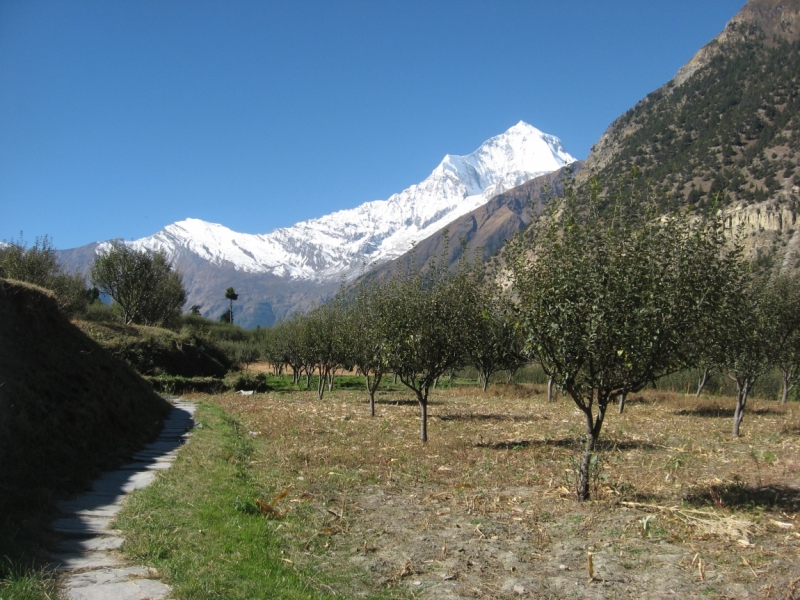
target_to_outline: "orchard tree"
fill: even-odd
[[[348,343],[348,334],[342,308],[342,301],[339,296],[332,300],[314,309],[307,314],[305,326],[303,333],[304,346],[308,355],[308,364],[319,373],[318,388],[318,398],[323,399],[325,385],[330,392],[332,388],[335,371],[346,363],[346,350]]]
[[[398,375],[402,383],[415,392],[420,408],[420,435],[422,442],[427,442],[427,408],[429,391],[442,374],[462,365],[471,346],[479,318],[478,299],[478,284],[474,269],[463,259],[454,273],[449,271],[443,258],[436,263],[432,262],[425,271],[415,269],[397,274],[385,283],[379,301],[379,311],[384,339],[384,348],[389,369]]]
[[[499,371],[513,372],[530,361],[524,352],[524,340],[521,329],[517,325],[517,321],[513,305],[498,285],[486,283],[479,290],[479,308],[480,312],[469,353],[470,362],[478,371],[483,391],[486,391],[491,375]]]
[[[350,362],[358,367],[364,377],[370,404],[370,416],[375,416],[375,394],[383,377],[388,371],[388,361],[384,336],[381,326],[382,321],[380,313],[381,308],[380,295],[383,289],[378,281],[362,281],[355,293],[355,298],[348,308],[345,319],[347,327],[351,333],[350,342],[348,346]]]
[[[580,500],[589,499],[589,466],[597,446],[609,402],[618,396],[638,391],[660,377],[697,363],[696,340],[700,339],[709,315],[713,315],[730,287],[729,273],[738,255],[724,252],[725,240],[720,222],[699,221],[680,214],[660,216],[652,209],[648,192],[637,186],[635,176],[621,194],[611,198],[600,198],[598,181],[589,181],[578,190],[573,181],[566,181],[564,196],[550,201],[544,213],[506,247],[510,274],[525,332],[528,352],[535,355],[556,386],[571,397],[583,415],[586,434],[577,493]]]
[[[303,371],[307,368],[308,364],[306,359],[307,355],[305,351],[303,343],[304,337],[304,331],[307,319],[300,313],[295,313],[290,320],[282,322],[280,326],[283,331],[281,338],[283,345],[286,362],[292,370],[293,377],[292,384],[299,384]],[[307,378],[307,388],[308,386],[308,376]]]
[[[770,369],[776,356],[776,342],[777,328],[776,315],[769,300],[768,283],[762,278],[746,273],[740,284],[729,296],[722,312],[727,323],[721,342],[722,361],[724,369],[736,384],[737,390],[732,432],[734,437],[740,436],[740,426],[745,414],[748,397],[757,379]]]
[[[21,281],[47,288],[50,280],[61,272],[55,251],[49,236],[37,237],[34,245],[29,248],[20,232],[20,238],[6,243],[0,247],[0,277]]]
[[[286,327],[280,323],[268,328],[262,329],[259,338],[259,347],[261,356],[273,366],[274,376],[280,376],[283,374],[284,366],[288,364],[285,343],[285,337]]]
[[[782,274],[776,277],[767,288],[765,301],[767,310],[774,320],[774,335],[772,341],[774,353],[774,364],[778,366],[782,374],[782,385],[781,404],[785,404],[791,391],[795,386],[800,376],[800,276],[796,275]]]
[[[124,324],[162,325],[172,323],[180,317],[182,307],[186,300],[186,295],[181,274],[173,268],[164,251],[141,250],[129,246],[120,241],[114,241],[97,255],[91,268],[91,281],[98,289],[108,294],[120,308]]]

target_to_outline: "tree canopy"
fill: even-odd
[[[639,186],[634,177],[623,193],[612,198],[601,198],[596,181],[579,189],[568,181],[564,197],[552,199],[545,213],[507,247],[512,290],[516,294],[529,353],[534,354],[557,386],[568,393],[585,417],[586,445],[581,466],[580,499],[588,498],[588,469],[611,398],[641,389],[653,380],[696,363],[697,344],[730,285],[730,271],[736,260],[735,253],[724,253],[725,239],[719,222],[695,220],[680,213],[659,217],[646,189]]]
[[[390,369],[399,376],[402,383],[414,391],[421,410],[421,441],[427,441],[427,407],[429,390],[443,373],[462,364],[473,341],[480,315],[478,287],[474,269],[463,258],[454,273],[450,272],[442,260],[440,264],[431,263],[425,271],[418,269],[397,274],[384,284],[379,299],[379,311],[385,355]]]
[[[0,245],[0,277],[31,283],[52,291],[60,309],[68,314],[81,313],[95,296],[87,288],[85,279],[80,273],[66,274],[58,261],[55,249],[48,235],[37,238],[34,244],[28,247],[21,234],[19,239]]]
[[[108,294],[119,307],[125,324],[166,325],[176,321],[186,300],[186,294],[181,274],[173,268],[164,251],[140,250],[129,246],[120,241],[115,241],[97,255],[91,269],[91,281],[102,291]]]

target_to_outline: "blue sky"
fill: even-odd
[[[612,120],[666,81],[740,9],[744,0],[596,1],[442,0],[304,1],[79,1],[1,0],[0,15],[0,240],[48,234],[59,249],[112,238],[137,239],[188,216],[222,224],[240,232],[259,233],[388,196],[424,179],[447,153],[464,155],[521,120],[559,137],[570,154],[582,159]]]

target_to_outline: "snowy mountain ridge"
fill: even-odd
[[[330,281],[356,276],[364,264],[381,263],[397,257],[408,251],[413,243],[426,238],[456,219],[483,205],[496,195],[536,177],[556,170],[575,161],[563,148],[559,139],[521,121],[504,133],[489,139],[474,152],[465,156],[447,155],[428,178],[387,199],[368,202],[352,209],[343,210],[260,235],[237,233],[221,225],[190,218],[170,225],[152,236],[128,243],[135,247],[164,250],[174,260],[182,253],[188,252],[214,264],[252,273],[265,273],[307,281]]]

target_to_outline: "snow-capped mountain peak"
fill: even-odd
[[[562,147],[559,139],[521,121],[503,133],[489,139],[474,152],[466,156],[447,155],[426,179],[385,200],[377,200],[262,235],[237,233],[221,225],[190,218],[170,225],[154,235],[131,243],[137,247],[165,250],[173,259],[185,251],[218,265],[229,264],[239,271],[266,273],[298,279],[328,281],[356,275],[363,264],[378,263],[393,259],[408,251],[413,242],[426,238],[457,218],[483,205],[494,196],[533,178],[556,170],[575,161]]]

